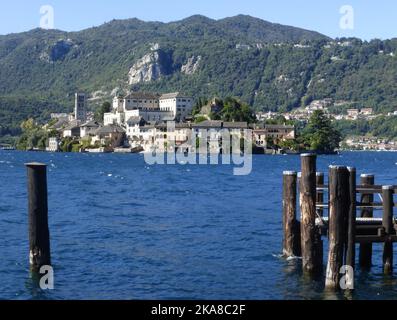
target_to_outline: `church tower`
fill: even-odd
[[[84,93],[76,93],[75,96],[75,103],[74,114],[75,120],[78,120],[82,122],[85,122],[87,118],[87,103],[86,94]]]

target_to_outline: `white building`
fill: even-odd
[[[113,99],[113,109],[119,111],[119,112],[131,110],[155,110],[159,108],[159,95],[150,93],[133,92],[128,95],[124,97],[118,96]]]
[[[58,152],[59,150],[59,139],[56,137],[53,137],[49,138],[49,143],[47,148],[45,149],[49,152]]]
[[[67,127],[63,129],[63,133],[62,135],[64,138],[69,137],[80,137],[80,133],[81,133],[80,129],[80,125],[76,121],[72,121]]]
[[[159,99],[159,104],[160,110],[165,111],[172,112],[173,116],[180,121],[184,121],[186,117],[187,117],[191,114],[193,107],[193,98],[188,96],[183,95],[178,92],[172,93],[162,95]]]
[[[177,120],[182,121],[191,114],[193,107],[193,98],[176,93],[167,94],[160,96],[156,94],[135,92],[123,97],[118,96],[113,99],[113,108],[112,112],[104,114],[104,125],[117,124],[125,128],[126,126],[126,122],[131,118],[143,118],[146,122],[155,121],[168,121]]]

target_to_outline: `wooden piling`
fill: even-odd
[[[29,254],[31,270],[34,272],[39,272],[41,267],[45,265],[51,265],[49,232],[48,221],[48,208],[47,185],[46,165],[39,163],[26,163],[27,170],[28,186],[28,199],[29,233],[29,238],[30,250]]]
[[[343,265],[344,252],[344,248],[346,240],[346,223],[349,212],[349,173],[346,167],[338,166],[331,166],[329,176],[329,251],[326,278],[326,288],[331,289],[336,289],[339,287],[340,273],[340,269]]]
[[[360,244],[359,258],[359,262],[361,269],[365,270],[369,270],[372,265],[372,243],[366,243],[364,244]],[[370,174],[361,174],[361,180],[360,184],[364,187],[369,188],[373,187],[374,183],[375,183],[375,179],[374,175]],[[366,205],[371,205],[374,201],[374,195],[370,193],[366,194],[364,193],[361,197],[361,204]],[[361,217],[368,218],[373,218],[373,208],[363,208],[361,211]]]
[[[356,169],[351,167],[348,168],[349,174],[349,209],[347,231],[347,237],[346,260],[346,265],[351,266],[353,269],[355,266],[355,248],[356,226]]]
[[[301,165],[300,194],[301,225],[301,246],[303,270],[309,273],[317,272],[319,268],[318,262],[318,258],[316,255],[316,229],[315,225],[316,215],[316,154],[303,154],[301,157]]]
[[[300,247],[300,227],[299,223],[296,217],[297,203],[297,173],[293,171],[285,171],[283,174],[283,229],[284,233],[283,244],[283,255],[287,257],[300,256],[301,252]]]
[[[393,232],[393,208],[394,204],[393,197],[394,188],[391,186],[383,186],[382,190],[383,200],[383,214],[382,225],[384,229],[385,233],[386,239],[384,243],[383,258],[383,270],[385,274],[391,274],[393,269],[393,242],[388,238]]]
[[[316,175],[316,185],[317,187],[322,186],[324,186],[324,173],[321,172],[317,172]],[[324,204],[324,190],[317,190],[316,196],[316,200],[317,204],[322,205]],[[323,212],[325,211],[321,207],[317,209],[317,211],[318,215],[323,216]]]

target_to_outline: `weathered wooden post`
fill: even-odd
[[[349,199],[350,201],[348,218],[347,235],[346,261],[346,265],[351,266],[353,269],[355,266],[355,248],[356,226],[356,169],[351,167],[348,168],[349,174]]]
[[[324,173],[320,172],[317,172],[316,175],[316,184],[317,188],[320,186],[324,186]],[[316,199],[317,204],[322,205],[324,204],[324,190],[317,190]],[[323,213],[324,211],[322,207],[320,207],[317,209],[317,213],[321,216],[323,216]]]
[[[393,231],[393,210],[394,202],[393,198],[394,188],[391,186],[383,186],[382,190],[383,200],[383,218],[382,225],[385,231],[386,239],[384,243],[383,258],[383,269],[385,274],[391,274],[393,269],[393,242],[389,238]]]
[[[359,258],[360,267],[365,270],[369,270],[372,265],[372,243],[364,243],[360,245]],[[362,174],[361,177],[361,185],[365,188],[373,188],[375,181],[375,176],[371,174]],[[361,205],[372,205],[374,201],[374,196],[371,192],[367,194],[364,192],[361,197]],[[361,217],[368,218],[373,218],[373,208],[362,208],[361,213]]]
[[[338,289],[340,278],[340,269],[343,265],[344,252],[344,248],[346,241],[346,223],[349,210],[349,173],[346,167],[338,166],[331,166],[329,176],[329,252],[326,276],[326,281],[325,286],[329,289]]]
[[[315,223],[316,217],[316,154],[303,154],[301,157],[301,167],[300,194],[301,225],[301,245],[303,269],[306,272],[312,273],[317,272],[320,267],[319,264],[318,249],[316,246],[316,227]]]
[[[283,231],[284,235],[283,242],[283,255],[287,257],[300,256],[301,252],[300,247],[300,227],[299,223],[296,218],[297,200],[297,173],[293,171],[285,171],[283,174]]]
[[[41,267],[45,265],[51,265],[49,229],[48,224],[48,208],[47,185],[46,165],[39,163],[27,163],[28,191],[28,203],[29,225],[29,236],[30,250],[29,254],[31,270],[34,272],[39,272]]]

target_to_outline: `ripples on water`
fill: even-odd
[[[381,245],[374,245],[374,267],[370,274],[357,273],[356,290],[353,297],[323,293],[323,277],[315,281],[306,279],[301,275],[299,258],[287,261],[279,257],[281,246],[281,175],[283,170],[299,170],[299,156],[255,156],[252,175],[242,177],[232,176],[232,166],[146,166],[142,155],[21,153],[0,151],[0,232],[2,239],[0,250],[4,259],[0,259],[0,298],[7,299],[336,299],[395,299],[396,279],[382,276]],[[39,161],[48,163],[49,211],[53,265],[55,269],[55,290],[51,292],[40,292],[29,279],[28,258],[26,180],[24,162]],[[319,170],[326,171],[329,164],[343,164],[357,167],[359,173],[375,173],[378,183],[394,184],[397,179],[397,153],[346,153],[339,156],[320,157],[318,162]]]

